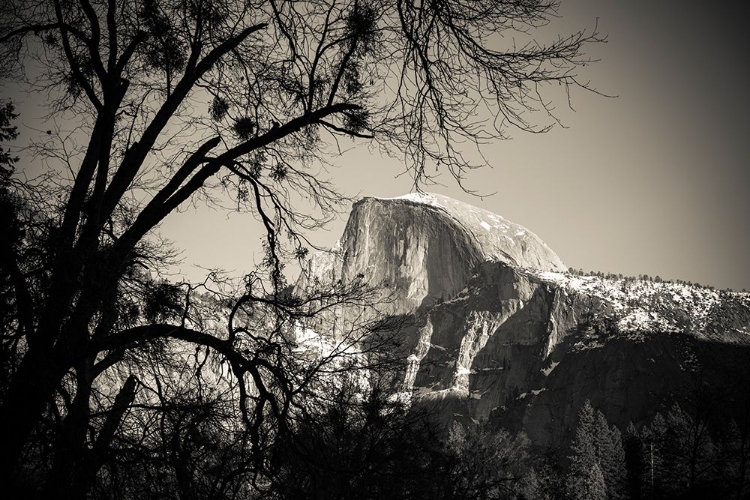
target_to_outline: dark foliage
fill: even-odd
[[[330,499],[409,498],[445,498],[443,479],[446,466],[441,437],[436,432],[428,415],[422,412],[411,412],[401,403],[388,400],[387,394],[377,391],[368,395],[364,400],[348,391],[340,391],[322,411],[317,409],[298,416],[293,430],[277,443],[271,460],[272,496],[285,499],[309,498]]]

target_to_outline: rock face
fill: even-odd
[[[578,412],[588,398],[614,424],[624,430],[628,422],[643,423],[657,411],[666,411],[679,393],[691,391],[697,378],[703,377],[715,394],[725,394],[750,381],[748,366],[750,359],[750,298],[745,294],[721,294],[714,291],[661,283],[629,282],[521,270],[496,262],[484,262],[457,297],[429,309],[405,335],[412,351],[401,389],[414,394],[414,401],[433,409],[446,425],[454,418],[490,421],[498,426],[526,432],[536,445],[564,449],[574,435]],[[718,312],[731,309],[731,328],[723,326],[729,316]]]
[[[738,381],[750,381],[750,295],[678,284],[569,274],[559,257],[531,232],[490,212],[438,195],[409,195],[394,199],[367,198],[355,204],[339,246],[332,252],[314,257],[299,282],[363,279],[386,286],[394,295],[388,312],[411,319],[401,332],[407,367],[395,377],[394,390],[410,395],[414,403],[430,407],[446,426],[453,419],[489,420],[499,426],[525,431],[536,445],[563,448],[572,437],[579,409],[587,398],[623,431],[629,421],[639,422],[665,407],[700,374],[719,391]]]
[[[372,283],[379,283],[394,290],[396,297],[394,313],[409,313],[422,306],[428,306],[451,298],[464,288],[479,263],[491,260],[517,267],[563,272],[567,269],[559,257],[531,232],[492,213],[440,195],[413,194],[393,199],[365,198],[354,205],[341,242],[343,253],[342,276],[348,280],[361,273]]]

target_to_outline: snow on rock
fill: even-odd
[[[733,292],[723,292],[697,285],[690,285],[660,281],[652,281],[629,278],[606,278],[598,276],[579,276],[568,273],[540,272],[528,271],[533,275],[544,281],[562,289],[568,294],[580,294],[599,299],[611,306],[618,323],[619,330],[623,333],[648,332],[652,331],[665,332],[700,332],[710,326],[714,313],[722,303],[722,296],[731,297],[736,302],[750,308],[750,295]]]
[[[542,368],[541,371],[545,376],[545,377],[549,376],[552,371],[559,365],[559,362],[552,362],[549,367],[545,368]]]

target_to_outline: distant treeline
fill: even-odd
[[[623,275],[622,273],[615,273],[596,271],[585,271],[582,269],[576,269],[571,267],[567,270],[571,275],[578,276],[594,276],[605,279],[612,280],[625,280],[626,282],[637,281],[646,281],[658,283],[666,283],[675,284],[712,290],[717,290],[713,285],[704,285],[700,283],[679,279],[664,279],[659,276],[652,276],[645,274],[634,276]],[[720,291],[734,292],[734,289],[728,288]],[[740,291],[747,294],[748,290],[744,288]]]

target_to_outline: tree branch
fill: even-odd
[[[144,160],[172,116],[200,78],[215,65],[218,60],[235,48],[252,34],[268,26],[266,22],[243,29],[238,35],[227,40],[215,48],[202,60],[194,67],[188,66],[183,76],[175,87],[174,91],[161,106],[141,137],[127,152],[107,191],[102,209],[107,217],[111,213],[139,171]]]
[[[16,260],[17,256],[9,241],[4,241],[0,246],[0,255],[2,258],[2,263],[0,267],[7,267],[12,282],[16,293],[16,306],[18,310],[19,325],[26,337],[26,341],[32,346],[34,342],[34,314],[33,301],[23,274],[20,269]]]
[[[350,136],[355,137],[366,139],[372,139],[376,137],[371,134],[364,134],[347,129],[337,126],[331,123],[321,119],[316,122],[323,125],[327,128],[329,128],[337,132],[345,134]]]
[[[54,5],[56,14],[60,28],[61,38],[65,55],[69,65],[77,83],[81,86],[94,107],[98,110],[101,110],[102,104],[95,92],[93,88],[86,79],[82,73],[74,55],[68,39],[68,31],[76,33],[64,21],[62,10],[59,0],[55,0]],[[91,41],[84,37],[82,40],[88,46],[90,51],[94,51],[90,46]]]
[[[88,19],[91,26],[91,42],[87,44],[93,65],[99,78],[102,88],[106,87],[107,74],[101,59],[99,51],[100,50],[101,32],[98,18],[95,11],[88,0],[79,0],[83,11]]]
[[[85,43],[89,41],[87,38],[81,31],[74,27],[60,22],[55,23],[42,24],[27,26],[13,30],[2,36],[0,36],[0,45],[17,36],[22,36],[31,33],[38,34],[39,32],[53,30],[62,30],[63,28],[73,34]]]

